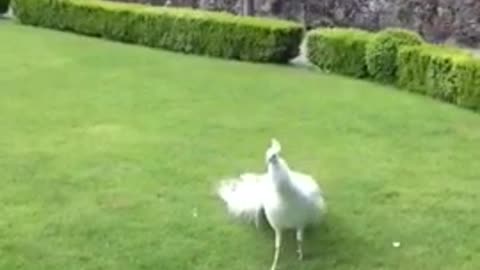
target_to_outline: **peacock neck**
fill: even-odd
[[[288,191],[291,183],[290,184],[290,179],[289,170],[287,164],[283,160],[279,158],[275,158],[269,163],[268,170],[269,174],[270,174],[273,185],[276,187],[277,191]]]

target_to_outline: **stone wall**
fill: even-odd
[[[435,42],[453,41],[470,46],[480,46],[480,0],[252,0],[254,4],[253,11],[256,16],[269,16],[298,21],[306,24],[310,28],[320,26],[351,26],[374,30],[391,26],[402,27],[417,31],[430,41]],[[169,0],[173,6],[184,6],[212,10],[222,10],[241,15],[244,1],[249,0]],[[111,0],[115,1],[139,2],[157,5],[164,5],[167,0]]]

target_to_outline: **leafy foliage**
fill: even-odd
[[[15,13],[22,23],[41,26],[120,41],[139,44],[181,52],[249,61],[285,63],[297,55],[303,32],[303,28],[295,23],[278,20],[240,17],[228,14],[177,8],[154,7],[135,4],[125,4],[92,0],[14,0]]]
[[[308,53],[308,57],[310,61],[321,69],[360,78],[368,76],[367,66],[365,60],[365,48],[367,44],[374,35],[369,32],[355,29],[345,28],[321,28],[310,33],[307,41]]]
[[[419,45],[423,43],[423,39],[417,34],[407,30],[395,28],[388,28],[376,34],[376,36],[366,45],[366,61],[368,70],[370,74],[375,80],[386,83],[394,83],[397,78],[397,69],[398,65],[396,57],[397,57],[398,49],[403,46],[410,45]]]
[[[463,107],[476,110],[480,110],[480,61],[472,59],[465,59],[456,63],[452,69],[452,73],[455,74],[454,80],[454,84],[456,92],[455,103]]]
[[[480,108],[480,61],[467,52],[462,50],[445,46],[439,46],[426,45],[422,46],[415,46],[405,47],[400,49],[398,55],[399,70],[398,71],[399,78],[398,83],[399,86],[413,91],[422,93],[451,103],[455,103],[461,106],[476,109]]]
[[[8,10],[10,4],[10,0],[0,0],[0,14],[6,13]]]

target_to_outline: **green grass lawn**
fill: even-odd
[[[246,172],[264,170],[264,152],[273,135],[282,143],[285,157],[292,168],[314,175],[326,193],[329,210],[326,222],[305,239],[306,261],[297,263],[293,233],[281,252],[279,269],[322,269],[351,270],[394,269],[449,270],[480,269],[480,116],[434,100],[366,82],[295,68],[234,62],[177,54],[16,25],[6,21],[0,21],[0,269],[138,270],[142,269],[256,270],[269,268],[273,254],[273,233],[231,221],[213,189],[220,178]],[[391,247],[394,241],[402,242],[400,248]]]

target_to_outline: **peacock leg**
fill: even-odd
[[[275,250],[273,262],[271,268],[271,270],[276,270],[277,265],[279,257],[280,248],[281,244],[281,230],[277,230],[276,228],[275,233]]]
[[[302,261],[303,259],[303,246],[302,248],[303,242],[303,229],[297,229],[296,234],[297,243],[298,247],[297,250],[298,256],[298,260]]]

